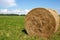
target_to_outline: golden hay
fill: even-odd
[[[25,28],[28,34],[32,36],[33,35],[37,36],[48,37],[52,34],[55,33],[58,28],[59,20],[58,15],[54,10],[42,8],[36,8],[32,10],[26,15],[25,20]]]

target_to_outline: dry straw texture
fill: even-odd
[[[28,34],[32,36],[32,35],[39,36],[40,38],[40,36],[44,37],[48,37],[52,34],[55,33],[58,28],[59,20],[58,15],[54,10],[42,8],[36,8],[32,10],[26,15],[25,20],[25,28]]]

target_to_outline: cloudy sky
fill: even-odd
[[[50,8],[56,10],[60,15],[60,0],[0,0],[0,12],[3,13],[9,13],[7,14],[12,13],[21,14],[25,14],[31,10],[31,9],[39,7],[48,8]]]

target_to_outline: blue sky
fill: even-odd
[[[34,8],[37,7],[41,7],[52,8],[56,9],[60,7],[60,0],[16,0],[16,1],[18,5],[18,7],[22,8],[23,9],[27,8],[28,9]]]
[[[26,8],[27,10],[39,7],[48,8],[50,8],[56,10],[59,14],[60,12],[60,0],[7,0],[3,1],[5,0],[0,0],[0,9],[5,9],[12,10],[19,9],[24,11]]]

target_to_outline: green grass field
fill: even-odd
[[[0,16],[0,40],[47,40],[47,39],[40,37],[42,38],[35,37],[37,36],[32,36],[32,37],[25,33],[24,28],[24,16]],[[48,40],[60,40],[60,26],[58,30],[58,31],[50,37],[49,36]]]

